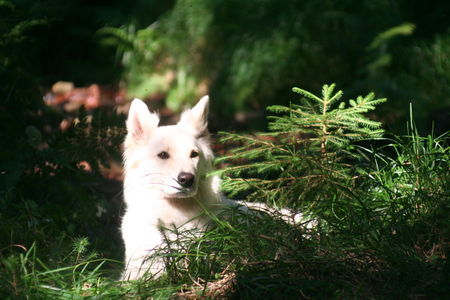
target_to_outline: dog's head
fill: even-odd
[[[144,102],[138,99],[133,100],[126,123],[128,132],[125,141],[125,149],[124,153],[125,163],[126,185],[132,184],[158,191],[168,198],[185,198],[195,196],[199,186],[210,168],[213,155],[209,145],[209,135],[207,129],[207,120],[209,97],[205,96],[191,109],[185,111],[176,125],[164,126],[158,126],[159,118],[157,114],[150,112]]]

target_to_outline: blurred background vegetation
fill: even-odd
[[[343,0],[256,0],[252,1],[224,0],[189,0],[168,1],[156,0],[118,1],[0,0],[0,191],[0,259],[7,259],[15,250],[9,245],[22,244],[28,247],[35,240],[46,249],[57,249],[44,254],[50,258],[58,256],[64,240],[79,236],[88,236],[98,250],[103,248],[106,256],[120,259],[121,245],[117,230],[121,206],[120,182],[106,178],[103,170],[110,167],[111,162],[120,162],[120,145],[123,139],[124,116],[115,114],[110,107],[83,108],[69,113],[45,104],[43,99],[55,82],[64,80],[80,88],[96,84],[124,94],[122,103],[110,98],[112,105],[121,104],[134,97],[142,97],[154,108],[168,107],[169,112],[176,113],[206,93],[211,94],[211,129],[262,130],[266,129],[265,108],[269,105],[287,105],[298,97],[290,91],[294,85],[317,93],[324,83],[336,83],[349,98],[372,91],[390,100],[369,117],[383,123],[385,128],[394,133],[404,133],[409,114],[409,102],[413,106],[415,122],[420,131],[442,133],[450,130],[450,1],[437,1]],[[68,126],[61,125],[67,117],[71,118]]]
[[[259,1],[177,1],[155,20],[147,20],[146,26],[140,26],[136,20],[115,28],[106,28],[100,31],[106,36],[102,41],[115,47],[124,69],[123,78],[127,84],[130,94],[145,97],[153,93],[164,93],[168,107],[179,109],[185,103],[191,102],[205,92],[209,92],[213,100],[213,111],[223,120],[231,120],[237,111],[262,111],[267,105],[276,103],[287,104],[292,98],[290,87],[300,85],[308,90],[319,90],[323,82],[334,82],[354,95],[370,90],[393,100],[383,113],[386,124],[394,128],[399,122],[403,125],[407,115],[405,108],[410,101],[419,113],[416,117],[418,122],[425,126],[429,125],[432,114],[450,106],[449,93],[449,4],[443,0],[427,5],[420,1],[304,1],[287,0],[281,1]],[[220,126],[229,125],[230,121],[224,121]]]
[[[73,81],[77,87],[92,84],[119,84],[126,89],[128,97],[162,98],[171,109],[178,111],[205,93],[211,94],[213,111],[220,129],[249,118],[256,127],[262,128],[258,121],[267,104],[288,104],[293,98],[290,88],[296,85],[312,91],[319,90],[323,83],[334,82],[352,96],[372,91],[391,100],[379,114],[385,125],[396,130],[404,127],[409,102],[413,103],[419,128],[430,129],[433,118],[440,132],[450,127],[448,123],[450,77],[450,53],[449,18],[450,4],[446,1],[435,1],[431,6],[421,1],[298,1],[294,0],[224,1],[134,1],[126,4],[121,1],[30,1],[1,1],[2,25],[2,82],[2,94],[11,98],[10,90],[28,91],[37,98],[57,80]],[[38,100],[30,101],[37,106]]]

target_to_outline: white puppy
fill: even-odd
[[[151,113],[141,100],[135,99],[132,103],[126,124],[128,133],[125,140],[124,163],[125,172],[124,189],[124,197],[126,208],[121,227],[126,250],[125,261],[126,267],[122,277],[124,280],[137,279],[147,272],[154,277],[160,276],[165,269],[162,259],[148,259],[163,242],[161,228],[178,227],[183,229],[204,228],[210,220],[204,209],[215,211],[221,207],[241,205],[220,196],[214,178],[205,176],[212,170],[213,153],[210,147],[207,128],[208,96],[205,96],[191,109],[184,112],[176,125],[166,126],[158,126],[159,118],[157,114]],[[261,204],[252,204],[257,208],[266,208]]]

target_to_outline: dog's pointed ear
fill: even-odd
[[[204,136],[208,134],[207,128],[208,124],[209,97],[208,95],[207,95],[200,99],[196,105],[191,109],[187,110],[181,115],[180,120],[177,124],[193,133],[197,137]]]
[[[141,141],[146,139],[151,132],[158,127],[159,119],[158,114],[150,112],[147,106],[142,100],[138,99],[134,99],[131,104],[126,124],[128,134],[127,135],[127,139],[131,139],[135,141]]]

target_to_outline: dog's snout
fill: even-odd
[[[195,177],[193,174],[185,172],[181,172],[178,176],[178,182],[181,186],[185,188],[189,188],[193,186]]]

